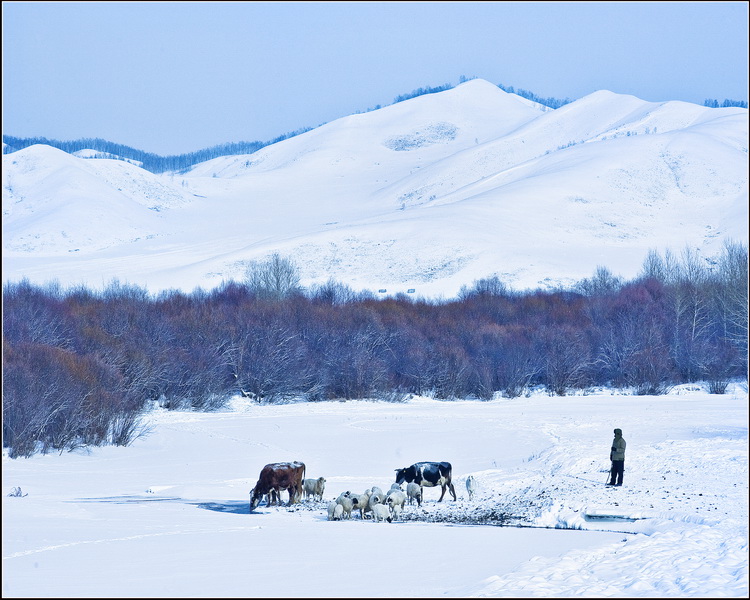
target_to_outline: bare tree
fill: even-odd
[[[717,271],[718,284],[716,288],[715,298],[721,317],[723,333],[723,337],[738,349],[739,355],[747,357],[748,348],[748,246],[732,241],[726,241],[724,247],[724,251],[719,260]]]
[[[650,249],[645,260],[644,261],[640,275],[640,279],[655,279],[663,283],[666,283],[666,269],[664,261],[656,249]]]
[[[590,278],[586,278],[577,283],[575,290],[587,296],[604,295],[617,292],[622,287],[623,283],[622,278],[611,273],[611,271],[605,267],[600,265],[596,269],[595,274]]]
[[[355,300],[357,295],[351,287],[346,284],[335,281],[331,278],[326,283],[317,285],[313,287],[310,293],[311,298],[315,301],[324,304],[329,304],[333,306],[342,305]]]
[[[253,261],[248,264],[245,278],[248,288],[256,297],[274,300],[279,300],[293,295],[301,291],[299,269],[295,262],[290,258],[282,256],[278,253],[274,253],[264,261]]]
[[[706,291],[709,281],[709,272],[706,264],[694,249],[686,247],[681,254],[681,261],[677,263],[675,280],[669,287],[670,291],[669,295],[673,312],[674,331],[672,343],[674,362],[688,381],[696,380],[700,375],[698,352],[701,347],[701,342],[708,337],[713,324]]]
[[[475,280],[471,287],[462,285],[458,295],[459,299],[465,299],[477,296],[502,296],[507,295],[511,292],[504,282],[496,275]]]
[[[537,350],[541,359],[543,380],[548,393],[552,395],[565,396],[570,388],[580,387],[585,383],[587,370],[592,364],[585,342],[583,333],[570,326],[548,326],[540,329],[537,341]]]
[[[262,401],[272,402],[308,392],[313,385],[311,373],[305,368],[305,347],[296,331],[286,326],[279,319],[272,322],[248,326],[233,344],[230,351],[230,367],[237,387],[243,395]]]

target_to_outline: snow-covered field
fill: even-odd
[[[3,597],[468,597],[748,597],[748,399],[746,383],[720,396],[707,394],[700,386],[679,386],[666,396],[631,396],[604,390],[565,398],[534,394],[527,398],[445,402],[415,397],[404,403],[358,401],[260,406],[238,399],[220,413],[167,412],[158,409],[149,414],[150,433],[127,448],[109,448],[12,460],[3,456]],[[438,503],[439,489],[427,489],[423,508],[408,507],[401,522],[375,524],[369,520],[327,521],[325,504],[345,489],[360,493],[374,485],[388,489],[397,469],[424,460],[452,462],[458,499]],[[326,477],[325,501],[248,511],[249,492],[266,462],[305,461],[308,477]],[[613,427],[622,427],[627,443],[625,481],[623,488],[605,487]],[[474,500],[469,502],[464,479],[472,473],[480,484]],[[585,515],[613,515],[621,518],[597,519]]]

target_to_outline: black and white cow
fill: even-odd
[[[399,484],[414,482],[418,484],[422,493],[422,498],[424,498],[423,487],[432,487],[441,486],[442,492],[438,502],[442,501],[447,487],[456,501],[456,495],[454,487],[451,482],[452,476],[452,467],[450,463],[446,462],[419,462],[405,468],[400,469],[396,469],[396,482]]]

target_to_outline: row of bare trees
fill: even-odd
[[[81,287],[64,290],[56,285],[35,286],[26,281],[5,284],[3,292],[3,441],[13,457],[99,444],[128,444],[142,432],[141,416],[148,403],[174,409],[212,410],[222,406],[231,395],[242,394],[260,402],[371,398],[397,400],[411,393],[447,398],[490,398],[497,393],[516,398],[537,385],[558,396],[589,386],[614,386],[650,394],[663,393],[676,383],[704,380],[719,394],[733,378],[747,378],[748,325],[747,246],[728,242],[722,256],[711,265],[687,249],[680,255],[650,253],[637,280],[625,282],[602,267],[569,290],[514,292],[494,276],[478,281],[450,301],[430,301],[408,297],[378,298],[333,281],[303,290],[293,261],[276,255],[249,266],[246,282],[228,282],[211,291],[168,291],[152,297],[142,288],[113,282],[100,292]]]

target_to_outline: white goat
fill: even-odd
[[[473,475],[469,475],[466,479],[466,486],[470,501],[473,500],[474,494],[476,490],[476,481]]]
[[[315,479],[303,479],[303,490],[306,499],[312,496],[314,500],[322,500],[325,489],[325,478],[321,477]]]

